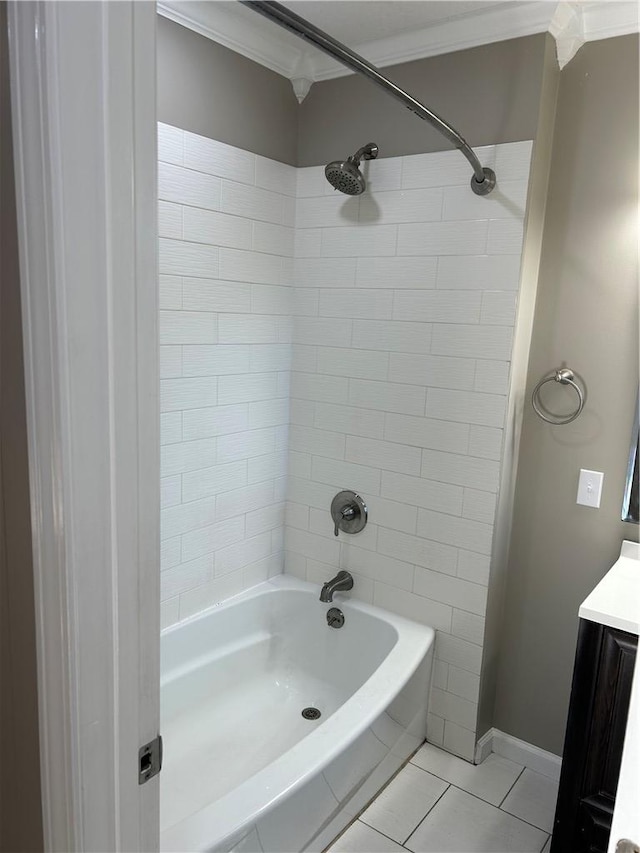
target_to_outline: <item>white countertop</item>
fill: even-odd
[[[625,540],[622,545],[620,557],[581,605],[578,613],[581,618],[640,635],[640,544]]]

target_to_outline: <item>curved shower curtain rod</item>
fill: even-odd
[[[401,102],[420,118],[428,122],[459,149],[472,166],[474,174],[471,180],[471,189],[478,195],[487,195],[495,187],[496,179],[494,171],[488,167],[483,167],[466,140],[450,125],[439,116],[386,77],[371,63],[323,31],[277,2],[270,0],[238,0],[244,5],[259,13],[312,44],[347,67],[365,76]]]

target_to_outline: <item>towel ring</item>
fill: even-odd
[[[570,423],[580,415],[584,406],[584,394],[582,390],[574,380],[574,372],[568,368],[557,368],[553,374],[543,378],[536,386],[533,391],[531,399],[532,405],[537,415],[546,422],[556,425],[562,425]],[[579,402],[578,407],[575,412],[567,416],[550,416],[544,413],[538,397],[541,387],[549,381],[554,381],[564,385],[570,385],[577,393]]]

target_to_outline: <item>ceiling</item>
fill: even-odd
[[[438,0],[434,2],[419,2],[413,0],[334,0],[297,0],[284,5],[347,44],[361,44],[391,35],[396,35],[418,29],[423,29],[444,21],[480,13],[502,5],[501,0]],[[510,7],[516,4],[510,1]]]
[[[380,67],[541,32],[550,32],[556,39],[558,59],[561,68],[586,41],[638,31],[638,0],[576,0],[572,2],[553,0],[288,0],[285,5]],[[158,0],[159,13],[236,51],[290,79],[298,97],[301,101],[313,82],[349,74],[349,70],[307,43],[235,0]]]

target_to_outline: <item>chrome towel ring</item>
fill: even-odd
[[[583,391],[574,379],[574,372],[568,368],[558,368],[550,375],[543,378],[534,388],[531,399],[532,405],[537,415],[546,422],[556,425],[562,425],[570,423],[578,417],[583,410],[585,399]],[[578,407],[574,412],[566,416],[556,416],[551,413],[546,414],[539,399],[539,392],[542,386],[550,381],[554,381],[564,385],[569,385],[574,389],[578,396]]]

